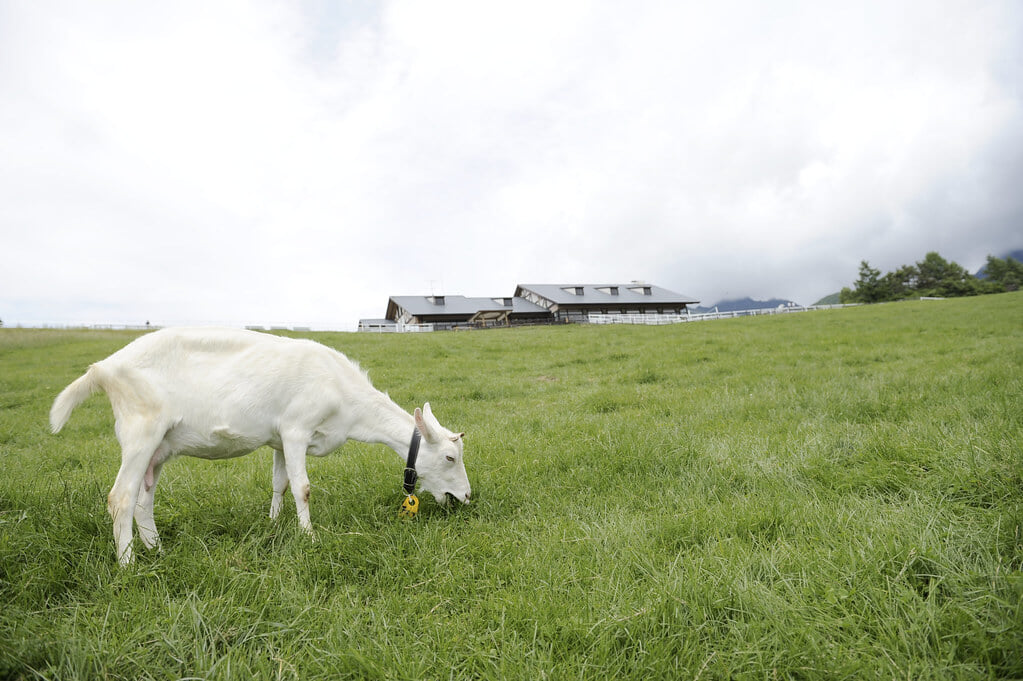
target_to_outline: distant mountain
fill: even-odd
[[[696,314],[714,312],[716,307],[717,312],[726,312],[761,309],[773,309],[782,306],[794,306],[798,304],[792,301],[780,299],[760,300],[756,300],[746,297],[747,298],[724,300],[720,301],[708,307],[699,307],[689,308]]]
[[[1023,263],[1023,249],[1018,249],[1001,256],[1000,259],[1005,260],[1003,259],[1011,258],[1019,262]],[[979,279],[987,279],[986,270],[986,265],[983,265],[974,275]]]
[[[840,304],[840,292],[835,292],[818,300],[814,305],[835,305]]]

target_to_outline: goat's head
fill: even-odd
[[[419,481],[422,489],[431,493],[440,504],[447,505],[449,496],[465,504],[470,502],[471,488],[465,470],[463,459],[463,443],[464,433],[454,433],[443,427],[433,415],[429,403],[425,403],[423,410],[416,408],[414,413],[415,423],[422,436],[422,442],[416,465]]]

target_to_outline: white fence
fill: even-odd
[[[372,333],[411,333],[434,332],[434,324],[404,324],[398,323],[396,324],[376,324],[360,325],[358,331]]]
[[[113,330],[122,331],[157,330],[163,327],[156,325],[124,324],[97,324],[50,322],[31,322],[17,321],[12,324],[0,323],[0,328],[19,329],[62,330]]]
[[[853,305],[832,305],[800,306],[784,306],[773,308],[677,315],[669,314],[589,314],[588,321],[592,324],[623,324],[662,325],[718,319],[734,318],[738,317],[783,314],[815,310],[836,309]]]
[[[590,313],[588,316],[588,322],[592,324],[631,324],[654,325],[666,325],[680,323],[690,321],[689,315],[665,314],[608,314]]]

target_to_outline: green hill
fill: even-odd
[[[822,298],[813,304],[815,305],[835,305],[840,303],[840,293],[836,292]]]
[[[437,678],[509,679],[1018,678],[1023,676],[1021,605],[1023,574],[1023,292],[653,327],[579,325],[455,334],[307,334],[358,359],[378,387],[408,409],[429,400],[443,424],[466,432],[466,466],[473,485],[473,505],[448,511],[426,498],[416,522],[398,521],[403,463],[384,447],[351,443],[330,457],[309,460],[315,544],[298,531],[293,506],[270,522],[271,457],[268,451],[229,461],[175,460],[165,466],[155,506],[164,553],[141,551],[135,567],[118,569],[105,504],[120,459],[109,406],[100,394],[85,402],[58,437],[48,434],[47,412],[56,393],[92,363],[127,343],[135,333],[0,330],[0,667],[0,676],[12,678]]]

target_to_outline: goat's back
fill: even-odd
[[[213,423],[265,422],[279,419],[284,411],[327,400],[337,404],[349,393],[375,392],[364,373],[341,353],[309,340],[288,338],[247,330],[216,328],[167,328],[142,336],[105,359],[94,364],[82,379],[65,389],[53,407],[61,426],[73,408],[97,388],[104,390],[110,399],[116,419],[139,412],[160,413],[169,419]]]

